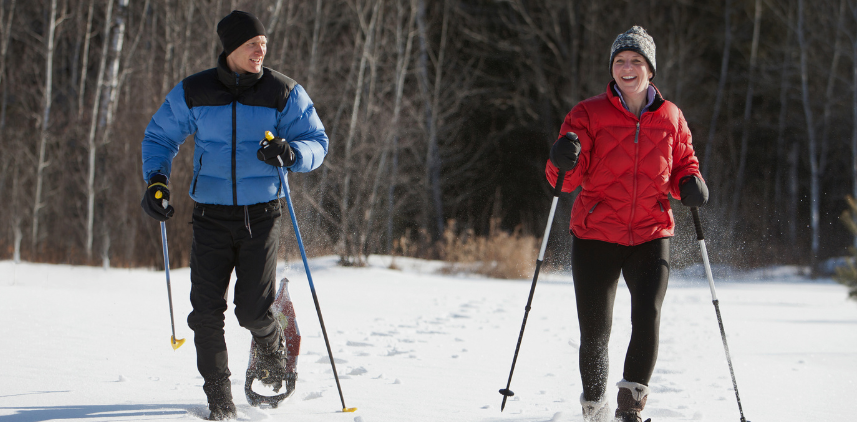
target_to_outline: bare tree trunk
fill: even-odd
[[[13,160],[12,178],[11,195],[11,216],[10,220],[12,225],[13,235],[13,260],[16,264],[21,262],[21,243],[23,236],[21,227],[22,225],[22,218],[20,208],[19,193],[20,165],[17,160]]]
[[[115,106],[119,91],[119,70],[124,42],[125,28],[125,18],[129,0],[119,0],[117,13],[116,13],[110,50],[111,62],[107,70],[106,89],[102,91],[101,109],[100,113],[101,117],[102,140],[101,145],[106,144],[110,138],[110,130],[112,125]],[[87,258],[91,258],[94,232],[95,172],[95,154],[91,152],[89,172],[87,183],[88,192],[87,203],[87,239],[86,248]],[[109,234],[105,223],[103,237],[107,239],[102,250],[102,259],[106,266],[109,266],[109,259],[106,255],[109,251]]]
[[[796,214],[791,212],[797,208],[795,207],[797,197],[789,195],[788,204],[783,210],[778,206],[784,203],[784,191],[791,192],[789,180],[786,170],[791,155],[786,152],[786,142],[785,138],[789,104],[788,95],[791,85],[789,80],[791,65],[790,59],[792,51],[791,46],[794,11],[793,3],[789,3],[788,17],[784,18],[787,29],[787,34],[783,48],[783,57],[781,67],[781,73],[779,103],[780,108],[778,119],[776,149],[777,156],[774,183],[774,196],[775,212],[780,230],[784,227],[784,220],[789,226],[789,243],[793,245],[796,241]],[[786,189],[782,189],[785,184]]]
[[[852,131],[851,146],[852,158],[851,162],[852,174],[852,196],[857,199],[857,32],[855,32],[852,42]],[[857,5],[851,5],[852,16],[857,20]],[[857,249],[857,233],[854,235],[853,246]]]
[[[828,157],[829,141],[829,134],[831,123],[834,90],[837,77],[837,70],[841,55],[841,36],[844,30],[844,20],[846,9],[846,4],[845,0],[840,0],[840,4],[836,28],[833,57],[830,64],[827,84],[825,92],[825,99],[823,111],[823,118],[822,135],[820,141],[819,168],[819,174],[823,175],[826,171]]]
[[[81,118],[84,106],[85,91],[87,75],[89,50],[92,32],[92,20],[94,9],[94,0],[90,0],[86,27],[84,37],[84,42],[82,58],[78,96],[78,111],[77,116],[79,120]]]
[[[0,47],[0,82],[4,82],[2,97],[2,106],[0,106],[0,130],[5,129],[6,123],[6,113],[8,85],[8,78],[6,78],[6,70],[7,56],[9,41],[11,38],[11,27],[16,5],[16,0],[12,0],[10,6],[9,14],[4,27],[2,43],[2,47]]]
[[[96,160],[97,150],[99,146],[96,140],[96,132],[98,125],[98,120],[104,82],[104,77],[109,51],[110,33],[110,29],[112,21],[113,5],[113,0],[108,0],[103,31],[103,42],[93,101],[87,147],[88,153],[87,198],[87,212],[86,231],[87,235],[86,246],[87,258],[91,257],[93,237],[94,215],[94,199],[96,192],[95,186]]]
[[[799,186],[798,179],[799,157],[799,151],[800,147],[799,142],[795,140],[792,143],[791,149],[788,156],[789,170],[788,183],[790,200],[788,213],[789,217],[789,235],[791,240],[797,241],[797,212],[799,201]]]
[[[797,30],[800,56],[800,66],[802,101],[806,122],[808,142],[808,158],[810,165],[810,200],[811,256],[812,271],[815,272],[819,249],[819,222],[820,178],[817,154],[817,142],[809,94],[807,60],[807,43],[805,39],[804,28],[805,13],[803,0],[798,0],[798,26]]]
[[[416,0],[410,0],[410,15],[406,29],[407,34],[405,42],[402,28],[397,24],[396,44],[397,48],[396,83],[391,136],[392,140],[391,148],[392,158],[387,198],[387,216],[386,239],[387,243],[386,252],[392,253],[392,241],[394,206],[394,195],[398,177],[398,153],[399,131],[399,120],[403,95],[404,84],[408,69],[413,41],[414,28],[416,13]],[[396,22],[401,21],[404,13],[402,3],[398,2],[399,17]],[[404,40],[404,52],[402,44]]]
[[[51,0],[51,8],[47,27],[48,32],[45,38],[46,54],[46,65],[44,105],[40,133],[39,151],[36,178],[36,186],[33,204],[33,219],[31,239],[33,250],[35,251],[38,245],[39,211],[44,205],[42,202],[42,194],[45,175],[44,169],[51,163],[45,158],[48,139],[48,134],[49,120],[52,102],[52,86],[54,43],[54,37],[56,26],[56,14],[57,4],[56,0]]]
[[[166,0],[164,4],[165,11],[164,16],[164,30],[165,32],[164,39],[166,43],[165,48],[164,68],[162,74],[162,80],[160,98],[165,98],[171,87],[170,85],[173,81],[171,68],[175,46],[173,42],[173,34],[172,29],[174,18],[174,13],[170,10],[171,6],[171,0]]]
[[[430,109],[433,115],[429,122],[429,142],[427,154],[427,167],[429,180],[434,208],[436,229],[438,237],[442,235],[444,230],[444,218],[441,183],[440,179],[441,167],[441,160],[438,142],[439,101],[443,79],[443,69],[448,30],[449,12],[449,0],[444,0],[440,45],[435,69],[434,91],[432,97],[432,105]]]
[[[708,178],[708,171],[711,165],[711,158],[715,145],[715,137],[721,105],[722,104],[728,73],[728,69],[731,47],[732,36],[730,15],[731,11],[730,2],[733,0],[724,0],[724,22],[725,32],[724,45],[720,73],[711,122],[709,128],[704,158],[702,165],[702,174],[703,178]]]
[[[428,139],[426,157],[425,191],[426,206],[432,203],[432,207],[425,210],[425,229],[432,229],[428,216],[433,214],[434,220],[434,227],[430,232],[434,241],[443,233],[443,208],[440,187],[440,171],[441,167],[437,136],[433,96],[429,91],[428,62],[428,44],[425,13],[425,0],[418,0],[417,24],[420,46],[420,51],[418,65],[418,79],[424,103],[426,127]],[[446,1],[444,7],[444,33],[441,38],[445,41],[446,10]],[[436,65],[436,72],[441,73],[441,59]],[[442,56],[442,46],[439,55]],[[433,213],[428,210],[433,208]]]
[[[188,8],[187,13],[185,26],[184,47],[182,50],[182,55],[180,67],[180,74],[185,75],[189,74],[188,66],[188,55],[191,49],[190,47],[192,40],[192,32],[194,13],[195,9],[193,0],[186,3]]]
[[[314,20],[314,24],[311,44],[310,55],[309,68],[306,87],[307,92],[310,92],[311,86],[313,88],[318,58],[318,50],[321,26],[322,24],[322,16],[321,12],[322,6],[322,0],[316,0],[316,6]]]
[[[747,158],[751,122],[755,72],[756,67],[760,30],[762,10],[761,0],[755,0],[754,28],[751,48],[750,63],[748,73],[748,86],[745,101],[745,105],[738,170],[735,176],[735,185],[733,192],[729,222],[730,232],[733,232],[738,220],[738,211],[741,199]]]
[[[340,203],[341,232],[340,241],[340,253],[342,257],[351,257],[357,260],[361,259],[359,251],[351,249],[359,246],[349,239],[351,234],[349,198],[350,192],[350,185],[353,171],[350,167],[357,123],[362,95],[365,71],[374,34],[379,9],[381,4],[381,0],[376,0],[369,26],[365,31],[361,28],[361,32],[365,32],[365,39],[360,61],[349,129],[345,144],[345,155],[342,167],[345,171],[342,195]]]
[[[277,0],[274,9],[267,26],[265,29],[268,34],[273,34],[275,30],[276,26],[278,22],[283,0]]]

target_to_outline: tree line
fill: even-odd
[[[144,188],[139,146],[145,126],[170,89],[188,75],[213,67],[222,48],[214,28],[231,9],[251,11],[266,25],[269,41],[265,65],[296,79],[312,97],[331,140],[329,154],[320,170],[290,176],[293,198],[309,252],[339,254],[345,263],[360,265],[370,252],[436,257],[438,241],[452,229],[461,235],[485,235],[499,228],[540,237],[549,206],[550,189],[544,178],[544,165],[565,114],[580,100],[602,93],[610,80],[608,57],[613,38],[636,24],[645,27],[657,44],[657,74],[653,83],[685,113],[712,197],[702,214],[712,241],[713,259],[748,265],[779,263],[811,264],[844,253],[854,238],[838,220],[848,195],[857,196],[857,5],[855,0],[669,0],[606,2],[595,0],[274,0],[270,1],[204,0],[0,0],[0,240],[0,259],[120,266],[157,266],[161,260],[159,227],[138,208]],[[186,193],[192,176],[193,141],[188,139],[175,160],[170,184],[176,215],[168,224],[173,263],[188,265],[191,201]],[[557,257],[565,253],[572,195],[563,196],[550,245]],[[695,259],[687,250],[692,243],[689,214],[674,202],[678,231],[673,255]],[[295,253],[290,230],[284,229],[284,254]]]

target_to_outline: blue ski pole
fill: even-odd
[[[342,405],[342,412],[353,412],[358,409],[354,407],[350,408],[346,407],[340,383],[334,361],[329,341],[316,292],[308,264],[307,258],[290,196],[290,189],[282,167],[277,167],[281,185],[284,191],[287,204],[296,238],[304,265],[313,299],[318,316],[323,335]],[[266,131],[265,137],[268,142],[274,139],[272,132]]]

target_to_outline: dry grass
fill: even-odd
[[[537,255],[537,239],[532,236],[522,234],[519,226],[512,233],[499,229],[499,219],[492,219],[488,237],[480,237],[475,235],[472,229],[459,230],[455,220],[450,220],[443,235],[443,239],[436,244],[439,257],[449,264],[442,270],[447,273],[457,273],[462,272],[482,274],[490,277],[511,279],[528,277],[532,275]]]

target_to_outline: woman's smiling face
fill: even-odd
[[[642,55],[633,51],[626,50],[620,52],[614,57],[612,65],[612,76],[623,95],[638,95],[647,91],[649,81],[654,76],[649,67],[647,61]]]

